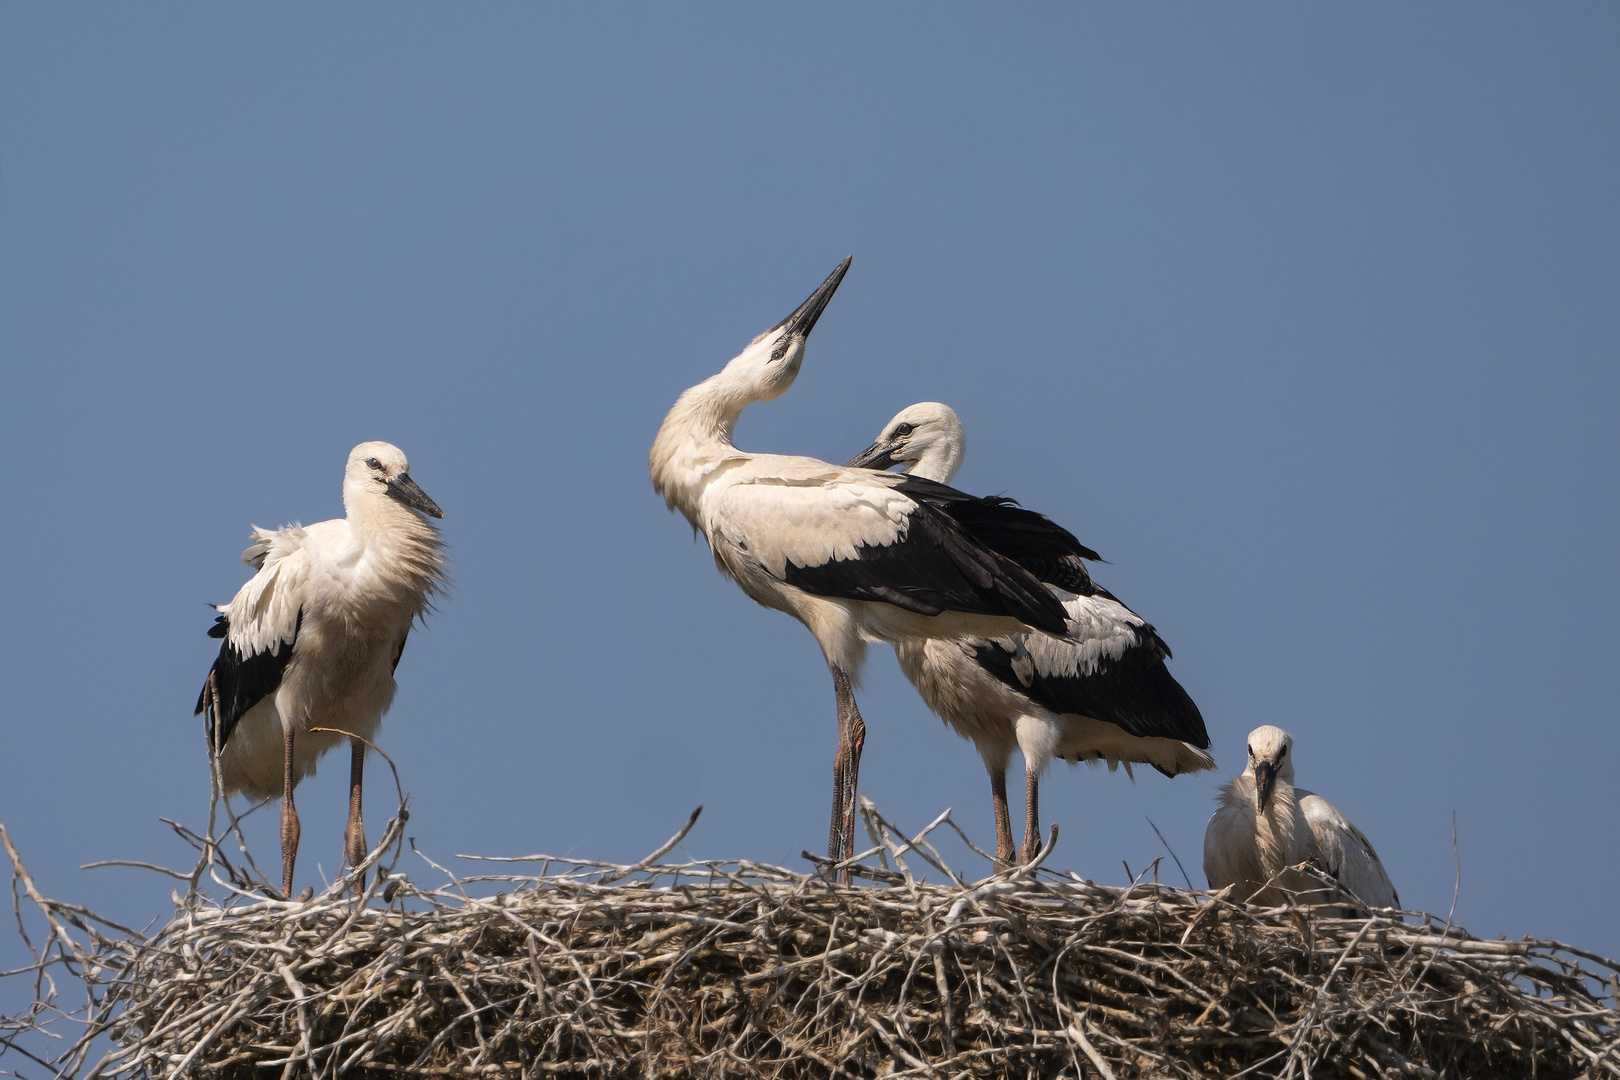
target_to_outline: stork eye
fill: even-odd
[[[914,425],[907,423],[902,423],[895,428],[894,432],[894,436],[898,438],[910,437],[914,430]]]
[[[373,457],[374,458],[368,458],[365,463],[371,470],[382,471],[383,468],[379,460]]]
[[[1287,745],[1284,745],[1279,755],[1279,758],[1284,757],[1287,755],[1289,749]]]

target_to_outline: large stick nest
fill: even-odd
[[[774,1077],[828,1076],[1373,1077],[1620,1077],[1619,979],[1613,962],[1552,941],[1484,941],[1431,917],[1295,906],[1259,910],[1214,894],[1141,883],[1118,889],[1031,868],[976,882],[961,881],[922,834],[908,839],[866,806],[874,848],[850,863],[865,886],[837,885],[830,866],[809,875],[751,862],[657,863],[683,835],[633,867],[546,858],[500,860],[502,873],[458,878],[425,859],[441,886],[417,885],[398,870],[403,808],[366,866],[376,870],[358,906],[345,877],[320,896],[272,900],[209,839],[193,836],[204,856],[170,922],[150,934],[128,931],[79,907],[43,898],[7,839],[18,890],[43,914],[48,937],[33,949],[34,1008],[0,1023],[0,1064],[20,1073],[85,1077],[320,1075]],[[227,900],[210,899],[195,887],[205,863]],[[58,996],[69,982],[85,988],[85,1004],[70,1009]],[[929,870],[938,881],[919,881],[908,861]]]

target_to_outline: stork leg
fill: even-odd
[[[1029,864],[1039,852],[1041,845],[1038,818],[1038,790],[1039,774],[1033,770],[1026,768],[1026,820],[1023,846],[1019,853],[1019,863]]]
[[[1014,865],[1015,850],[1012,836],[1006,786],[1006,770],[1004,766],[990,770],[996,840],[994,866],[997,871],[1008,869]]]
[[[351,738],[351,765],[349,811],[345,834],[345,852],[351,870],[357,867],[365,860],[367,852],[363,828],[362,805],[362,784],[366,745],[358,739]],[[354,885],[357,900],[363,893],[365,886],[365,874],[359,874]]]
[[[832,816],[829,835],[829,858],[836,862],[853,855],[854,817],[860,758],[864,744],[865,726],[855,701],[849,676],[837,665],[830,665],[834,681],[838,712],[839,740],[833,763],[833,778],[834,782]],[[847,870],[841,875],[842,882],[848,884],[850,876]]]
[[[291,900],[294,868],[301,832],[293,795],[296,780],[294,770],[294,732],[290,726],[284,726],[284,789],[281,804],[281,838],[283,873],[283,896]]]

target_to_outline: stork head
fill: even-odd
[[[819,287],[788,316],[753,339],[743,351],[728,364],[723,374],[747,388],[754,400],[771,401],[787,390],[798,374],[808,336],[844,277],[853,259],[847,256]]]
[[[1288,733],[1274,726],[1266,725],[1253,730],[1248,737],[1248,761],[1245,773],[1254,777],[1258,813],[1265,813],[1276,783],[1280,781],[1292,786],[1294,779],[1294,768],[1291,754],[1292,738]]]
[[[351,495],[370,494],[389,498],[419,512],[435,518],[443,518],[443,512],[410,477],[408,462],[403,452],[388,442],[372,441],[360,444],[351,451],[346,465],[344,485],[345,504],[349,503]]]
[[[909,406],[891,419],[870,447],[846,464],[850,467],[885,469],[901,464],[912,475],[947,484],[959,468],[965,453],[965,434],[956,413],[948,406],[935,402],[924,402]]]

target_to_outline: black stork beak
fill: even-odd
[[[441,510],[407,474],[403,473],[386,481],[385,486],[389,496],[402,503],[431,517],[442,519],[444,516]]]
[[[1260,814],[1264,814],[1273,790],[1277,773],[1277,766],[1269,762],[1258,762],[1255,766],[1257,809]]]
[[[793,339],[806,339],[852,264],[852,255],[845,258],[820,286],[794,311],[770,330],[783,329],[782,333],[771,355],[771,360],[777,360],[784,356]]]
[[[880,439],[846,463],[846,467],[885,470],[891,468],[896,462],[893,453],[898,447],[894,444]]]

